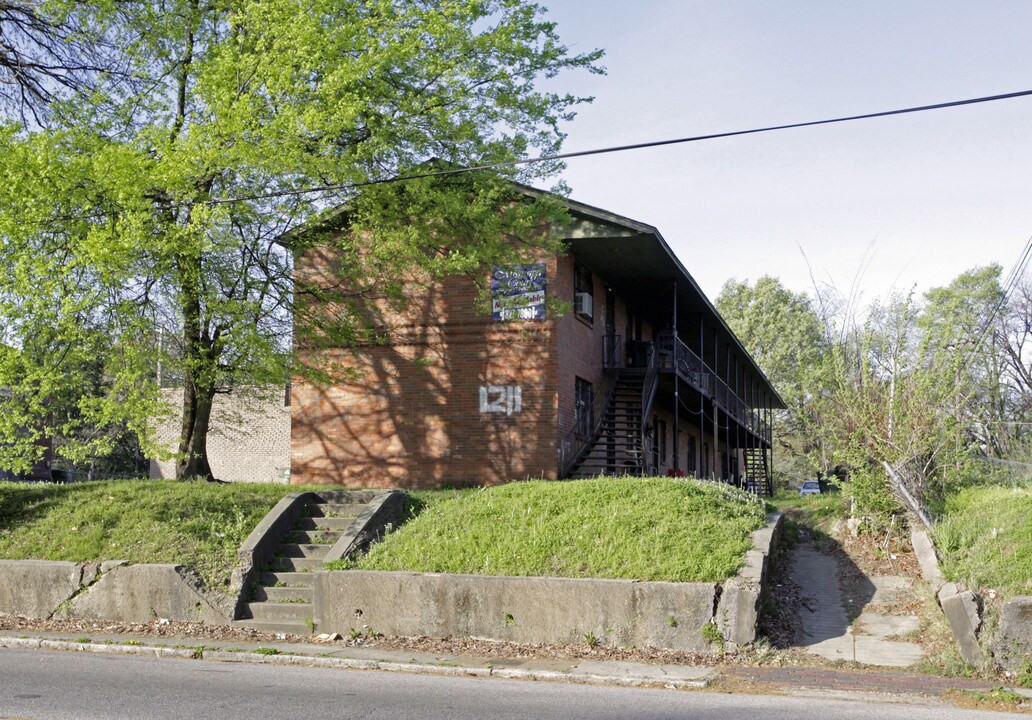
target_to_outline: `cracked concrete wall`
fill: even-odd
[[[103,564],[50,561],[0,561],[0,614],[15,614],[33,618],[95,619],[130,622],[148,622],[157,618],[188,622],[224,625],[230,622],[229,614],[215,600],[204,593],[200,580],[183,567],[172,565],[128,565],[118,561]]]
[[[979,610],[974,594],[969,590],[964,590],[954,583],[946,583],[940,589],[937,596],[938,602],[946,618],[962,658],[968,664],[979,667],[983,664],[984,656],[978,640],[978,631],[981,625]]]
[[[677,583],[533,577],[499,577],[403,572],[348,571],[315,573],[315,623],[323,632],[362,632],[404,636],[469,637],[524,643],[580,643],[591,637],[603,645],[665,648],[693,652],[706,652],[712,648],[702,629],[715,621],[727,641],[741,646],[754,641],[762,587],[767,580],[770,557],[779,543],[783,514],[771,512],[764,526],[752,533],[752,546],[738,575],[721,585],[713,583]]]
[[[955,584],[946,582],[939,566],[933,539],[927,531],[916,530],[911,533],[911,542],[921,568],[923,578],[937,598],[938,603],[947,621],[960,655],[965,662],[979,668],[985,659],[978,637],[981,621],[978,605],[974,593]]]
[[[715,621],[725,641],[738,646],[751,644],[756,640],[759,609],[763,586],[767,583],[771,556],[777,549],[783,524],[783,512],[769,513],[763,527],[752,533],[753,549],[747,551],[743,566],[735,576],[723,584],[716,610]]]
[[[0,614],[23,615],[28,617],[45,619],[51,617],[58,607],[79,592],[84,584],[84,570],[89,569],[83,564],[68,562],[27,560],[21,561],[0,560]],[[89,577],[95,575],[95,568]]]
[[[1032,657],[1032,596],[1016,596],[1008,601],[1002,609],[998,653],[1003,664],[1014,669],[1018,669]]]
[[[711,622],[716,595],[715,583],[682,583],[531,577],[502,577],[351,570],[315,573],[315,619],[320,631],[348,634],[352,628],[360,632],[405,636],[470,637],[525,643],[582,643],[592,637],[602,645],[668,648],[702,653],[710,647],[700,629]]]

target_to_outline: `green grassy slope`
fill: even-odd
[[[563,482],[532,481],[482,489],[418,494],[427,506],[418,516],[373,549],[356,567],[366,569],[524,576],[592,577],[678,581],[719,581],[734,575],[751,545],[749,533],[763,524],[766,508],[746,495],[694,481],[659,478],[603,478],[591,480]]]
[[[33,485],[0,482],[0,558],[84,561],[121,559],[134,563],[177,563],[197,571],[211,588],[225,588],[236,563],[236,553],[245,538],[282,496],[311,488],[263,484],[214,484],[187,482],[138,480],[79,483],[64,485]]]
[[[943,571],[948,579],[962,583],[974,590],[992,588],[1006,596],[1032,594],[1032,484],[1012,487],[988,486],[967,488],[948,499],[945,512],[936,524],[934,535]]]

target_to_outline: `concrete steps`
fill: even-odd
[[[303,622],[275,621],[264,621],[252,619],[245,619],[233,621],[232,625],[236,627],[249,628],[272,635],[279,634],[307,635],[311,633],[311,629],[307,623]]]
[[[311,603],[313,600],[314,589],[310,586],[306,587],[283,587],[275,586],[263,586],[254,591],[253,596],[254,602],[286,603],[301,602]]]
[[[275,555],[261,574],[251,593],[251,600],[241,606],[242,619],[233,624],[272,633],[311,634],[314,611],[314,580],[312,572],[321,568],[330,549],[347,531],[355,519],[366,507],[365,503],[310,502],[306,507],[292,529],[283,535],[275,551]]]
[[[351,503],[321,503],[309,506],[309,516],[315,518],[356,518],[365,508],[367,504]]]
[[[299,532],[305,532],[310,533],[316,531],[320,531],[324,532],[333,531],[342,532],[347,530],[353,521],[353,517],[303,517],[298,520],[296,527]]]
[[[322,558],[288,557],[275,557],[269,564],[267,570],[274,572],[291,572],[295,573],[302,572],[310,572],[318,569],[322,566],[323,562]]]

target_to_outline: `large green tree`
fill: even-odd
[[[384,180],[445,168],[500,164],[559,150],[577,97],[541,89],[538,84],[570,68],[598,72],[598,52],[571,55],[537,6],[521,0],[105,0],[87,5],[69,0],[43,6],[57,27],[73,17],[129,63],[134,90],[101,72],[85,93],[55,85],[46,130],[7,126],[0,135],[0,310],[8,348],[0,359],[0,382],[8,388],[10,413],[0,414],[8,464],[29,461],[39,435],[57,432],[55,416],[77,424],[122,422],[135,430],[149,451],[148,421],[162,410],[154,370],[159,361],[182,380],[180,476],[211,476],[205,443],[214,394],[240,386],[283,381],[300,367],[291,364],[291,320],[317,288],[294,286],[292,256],[315,242],[334,244],[343,278],[333,313],[316,313],[318,334],[337,341],[361,339],[365,320],[348,300],[378,296],[404,300],[404,281],[480,271],[488,264],[515,260],[550,242],[541,229],[557,212],[554,202],[511,201],[510,182],[547,176],[558,168],[553,162],[380,185]],[[96,356],[104,356],[104,384],[77,395],[74,368]],[[349,209],[332,223],[315,222],[343,203]],[[57,402],[72,402],[75,412],[52,412]]]
[[[1002,453],[1001,430],[1005,404],[1001,376],[1004,358],[998,339],[1006,307],[997,265],[964,272],[947,285],[930,290],[919,300],[913,293],[895,296],[867,307],[864,317],[838,317],[841,329],[833,349],[826,423],[830,442],[849,467],[855,496],[862,508],[877,515],[898,511],[884,467],[888,463],[909,486],[910,493],[934,505],[954,485],[967,480],[972,460],[985,454],[998,456]]]
[[[775,469],[780,477],[801,480],[817,471],[828,471],[832,462],[824,441],[820,409],[825,401],[825,358],[829,345],[820,319],[807,296],[791,292],[772,276],[763,276],[753,284],[733,279],[726,282],[716,300],[717,309],[771,381],[788,408],[775,416],[774,435],[782,451],[775,454]]]

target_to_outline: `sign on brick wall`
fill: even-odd
[[[503,267],[495,266],[492,275],[492,313],[494,321],[545,319],[546,265],[541,263],[536,264],[520,264]]]
[[[480,387],[480,413],[485,414],[497,413],[510,415],[522,412],[522,386],[504,386],[488,385]]]

